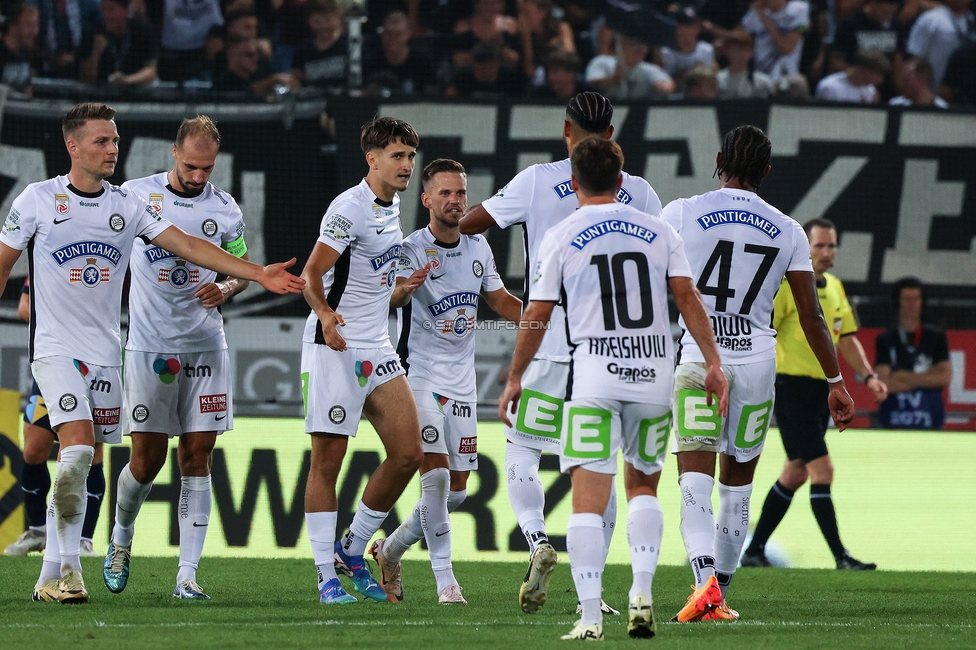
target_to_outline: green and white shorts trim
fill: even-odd
[[[738,462],[743,463],[758,457],[762,452],[772,413],[775,394],[775,359],[746,364],[721,366],[729,384],[729,416],[724,422],[717,412],[717,401],[707,406],[704,385],[706,371],[703,363],[690,363],[678,365],[675,373],[674,394],[675,436],[672,448],[673,453],[688,451],[706,451],[734,456]]]
[[[615,475],[618,469],[618,452],[623,451],[624,460],[645,474],[651,475],[661,471],[665,461],[672,419],[670,406],[621,401],[602,398],[581,398],[566,402],[564,406],[563,434],[560,455],[560,468],[565,474],[570,468],[579,466],[593,472]]]
[[[556,362],[544,359],[533,359],[522,376],[522,393],[513,422],[515,427],[505,427],[505,435],[509,442],[531,448],[553,453],[559,453],[560,436],[563,419],[563,405],[569,374],[569,363]]]

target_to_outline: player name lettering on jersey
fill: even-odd
[[[640,336],[600,337],[592,337],[588,339],[589,354],[620,359],[663,358],[667,357],[668,352],[664,335],[644,335]]]
[[[400,257],[402,246],[398,244],[391,247],[380,256],[370,259],[370,263],[374,270],[378,271],[386,264],[392,261],[398,261]]]
[[[652,243],[657,236],[657,234],[642,226],[625,221],[612,219],[604,221],[589,227],[574,237],[571,243],[576,249],[581,250],[589,243],[598,238],[611,233],[617,233],[629,235],[643,240],[648,243]]]
[[[150,264],[164,260],[177,257],[174,253],[171,252],[156,246],[148,246],[144,252],[146,258]]]
[[[435,317],[440,315],[452,309],[463,306],[469,306],[477,308],[479,297],[479,293],[469,292],[457,292],[444,297],[436,303],[428,306],[427,308],[431,315]]]
[[[771,240],[775,240],[781,232],[780,228],[764,217],[747,211],[731,210],[720,210],[703,215],[696,220],[704,231],[714,227],[724,225],[745,225],[758,229],[768,236]]]
[[[117,248],[109,244],[103,242],[89,241],[83,241],[70,244],[55,250],[51,254],[56,262],[60,266],[73,259],[91,256],[100,257],[110,262],[113,266],[117,266],[122,257],[122,252]]]

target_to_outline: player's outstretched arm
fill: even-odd
[[[220,282],[215,282],[209,283],[203,286],[194,294],[201,302],[205,308],[215,308],[222,305],[233,296],[243,291],[249,286],[250,282],[241,278],[229,277]],[[245,252],[241,257],[244,261],[249,259],[248,254]]]
[[[522,315],[513,357],[506,384],[502,394],[499,399],[499,416],[506,425],[512,426],[508,416],[509,412],[514,413],[521,394],[521,377],[540,346],[549,323],[551,315],[555,302],[532,300]]]
[[[426,280],[428,274],[431,267],[430,262],[422,268],[416,271],[406,278],[396,277],[396,285],[391,295],[390,303],[393,308],[400,308],[405,306],[411,299],[413,294]]]
[[[190,262],[228,276],[256,281],[271,292],[281,294],[301,292],[305,282],[286,270],[296,263],[294,258],[288,262],[273,264],[262,267],[231,255],[217,246],[205,240],[189,235],[176,226],[170,226],[151,241],[152,243]]]
[[[12,269],[14,265],[21,255],[22,251],[13,248],[1,242],[0,243],[0,290],[5,287]]]
[[[841,376],[835,348],[828,328],[825,322],[817,294],[814,273],[809,271],[787,271],[786,276],[796,305],[799,321],[808,343],[813,351],[825,374],[829,378]],[[843,379],[830,384],[830,392],[828,399],[832,417],[839,430],[843,431],[852,420],[855,414],[854,402],[846,390]]]
[[[494,219],[481,204],[477,204],[469,209],[459,223],[460,233],[467,235],[474,235],[483,233],[489,228],[497,225]]]
[[[689,277],[679,276],[669,278],[669,286],[674,296],[676,305],[684,320],[685,324],[705,358],[707,372],[705,382],[706,398],[707,404],[711,406],[713,393],[717,398],[719,414],[723,417],[728,417],[728,383],[721,366],[721,360],[715,340],[715,334],[713,330],[700,294]]]
[[[871,391],[876,403],[881,403],[887,398],[888,392],[887,386],[874,371],[861,344],[854,334],[850,334],[841,337],[838,348],[845,359],[852,368],[863,377],[868,377],[866,384]]]
[[[522,305],[522,301],[503,288],[489,292],[483,291],[482,295],[490,308],[509,322],[519,322],[521,319]]]
[[[340,313],[335,312],[328,303],[324,290],[323,277],[335,264],[341,254],[332,247],[317,241],[301,275],[305,283],[303,295],[307,303],[316,314],[320,322],[326,344],[331,348],[338,351],[346,350],[346,343],[344,339],[338,332],[337,327],[346,325]]]

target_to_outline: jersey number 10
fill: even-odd
[[[608,258],[607,254],[593,255],[590,264],[596,266],[599,276],[602,310],[605,329],[609,331],[615,330],[617,321],[623,329],[638,329],[650,326],[654,319],[649,266],[645,255],[637,252],[620,252]],[[636,318],[631,316],[627,298],[625,266],[626,262],[633,262],[636,270],[640,301],[640,313]]]

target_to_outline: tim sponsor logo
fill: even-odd
[[[199,397],[200,405],[200,413],[227,412],[227,394],[214,394],[212,395],[204,395]]]

